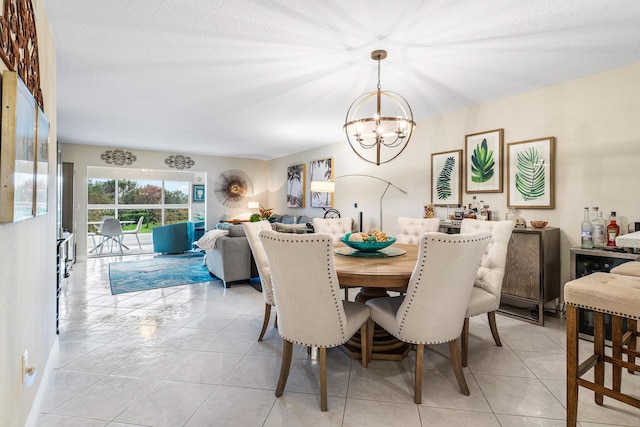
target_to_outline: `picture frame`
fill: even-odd
[[[435,153],[431,154],[431,201],[434,206],[458,206],[462,203],[463,155],[463,149]]]
[[[555,154],[555,137],[547,137],[537,139],[515,142],[507,144],[507,173],[508,177],[507,192],[507,206],[511,208],[526,209],[553,209],[555,204],[554,186]]]
[[[205,189],[205,185],[198,184],[194,184],[193,187],[192,197],[192,201],[197,203],[200,202],[205,202],[205,197],[206,193]]]
[[[7,223],[14,222],[34,217],[35,211],[36,125],[37,104],[31,93],[15,72],[5,70],[2,75],[2,110],[0,142],[0,223]]]
[[[306,165],[303,163],[301,164],[294,165],[287,167],[287,208],[305,208],[305,189],[306,169]]]
[[[35,185],[36,189],[35,194],[35,216],[47,213],[48,209],[48,182],[49,164],[48,160],[49,142],[49,136],[50,124],[42,110],[38,107],[36,122],[36,180]]]
[[[465,137],[466,168],[465,179],[465,192],[470,194],[477,193],[503,193],[503,159],[504,129],[496,129],[467,135]]]
[[[326,158],[324,159],[316,160],[310,162],[310,181],[333,181],[334,175],[333,176],[334,158]],[[333,192],[324,192],[310,191],[310,195],[311,207],[316,208],[332,208],[334,201]]]

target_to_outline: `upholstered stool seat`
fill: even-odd
[[[640,277],[640,261],[630,261],[632,262],[627,262],[611,269],[611,273],[632,276]]]
[[[640,365],[635,364],[635,358],[640,355],[636,350],[637,328],[637,321],[640,317],[640,278],[636,277],[605,273],[595,273],[569,282],[564,287],[564,298],[567,309],[567,426],[575,426],[577,422],[578,386],[582,386],[595,392],[595,403],[603,405],[603,395],[625,403],[640,409],[640,398],[621,393],[621,375],[623,367],[632,373],[640,370]],[[594,310],[594,354],[579,365],[578,342],[578,312],[580,308]],[[604,314],[611,314],[612,338],[612,356],[605,355]],[[612,387],[607,389],[604,385],[605,362],[612,364]],[[580,378],[593,367],[594,369],[594,382]],[[629,319],[629,331],[622,333],[622,318]],[[624,354],[628,355],[626,361],[622,358]]]

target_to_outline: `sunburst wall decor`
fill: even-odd
[[[247,191],[248,186],[251,182],[249,177],[244,172],[237,170],[227,170],[219,175],[216,181],[214,190],[217,198],[225,207],[241,207]]]

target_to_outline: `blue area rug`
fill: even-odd
[[[109,264],[109,275],[111,290],[113,295],[124,293],[176,286],[218,280],[211,276],[207,268],[203,263],[203,253],[188,253],[176,255],[163,255],[152,259],[132,261],[114,262]]]

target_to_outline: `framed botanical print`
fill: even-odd
[[[554,163],[555,137],[544,138],[517,142],[507,144],[507,165],[508,169],[507,206],[515,208],[525,208],[550,209],[554,208]]]
[[[434,153],[431,156],[431,198],[433,206],[459,206],[462,202],[462,163],[463,159],[462,150],[455,150],[446,152]]]
[[[466,135],[466,145],[465,149],[466,155],[466,167],[465,190],[468,193],[489,193],[493,192],[498,193],[503,192],[503,171],[502,164],[503,162],[502,153],[504,129],[498,129],[474,134]]]
[[[305,164],[299,164],[297,165],[289,166],[287,169],[287,207],[294,208],[305,208]]]
[[[310,181],[333,181],[333,158],[327,158],[310,162]],[[311,199],[311,207],[328,208],[333,207],[333,192],[324,192],[310,191]]]

